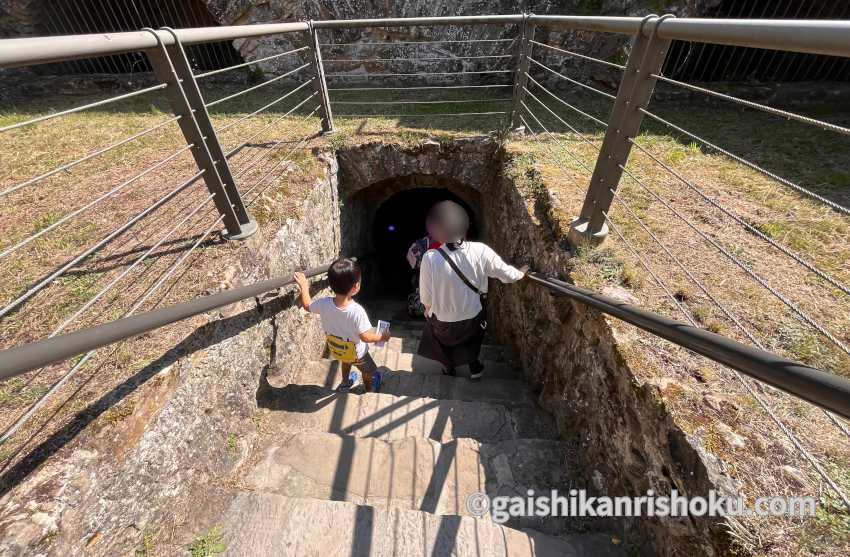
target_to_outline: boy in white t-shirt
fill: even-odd
[[[325,331],[328,348],[332,357],[340,361],[343,379],[339,389],[350,389],[349,374],[353,364],[361,373],[365,390],[374,392],[379,389],[380,379],[374,381],[377,367],[368,350],[367,344],[387,340],[391,337],[388,330],[382,335],[371,331],[372,325],[364,308],[352,299],[361,289],[361,271],[356,262],[348,258],[340,258],[332,263],[327,273],[329,285],[336,295],[312,300],[309,291],[309,284],[303,273],[296,273],[294,279],[300,290],[300,300],[302,307],[310,312],[319,314]]]

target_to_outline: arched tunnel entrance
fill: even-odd
[[[372,229],[373,263],[377,276],[380,280],[380,288],[383,295],[389,297],[405,296],[412,289],[411,282],[413,272],[405,256],[411,244],[426,235],[425,220],[429,209],[436,203],[446,200],[452,200],[464,206],[470,215],[470,239],[478,239],[476,219],[471,207],[461,198],[448,189],[436,187],[423,187],[400,191],[394,194],[377,209]]]
[[[470,217],[469,239],[476,240],[484,239],[485,228],[481,216],[481,201],[479,192],[450,178],[427,175],[416,175],[387,179],[355,192],[342,200],[343,253],[367,256],[362,265],[364,272],[363,297],[402,300],[413,290],[414,273],[407,261],[406,255],[411,243],[426,236],[425,219],[430,208],[439,201],[454,200],[466,209]]]

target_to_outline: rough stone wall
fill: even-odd
[[[538,0],[515,2],[500,0],[441,0],[429,2],[409,0],[390,4],[373,0],[358,0],[350,2],[287,0],[266,1],[252,0],[206,0],[212,14],[223,24],[234,25],[288,21],[393,17],[410,17],[532,13],[540,15],[622,15],[637,16],[652,13],[673,13],[679,16],[696,15],[718,0]],[[367,28],[347,30],[323,30],[320,35],[323,43],[356,43],[400,41],[459,40],[472,38],[513,39],[518,34],[516,25],[423,27],[409,28]],[[626,54],[629,38],[624,36],[576,31],[554,31],[540,27],[536,36],[540,41],[611,60],[623,60]],[[238,41],[233,43],[246,60],[257,59],[303,45],[305,40],[303,33]],[[415,49],[417,57],[464,56],[482,54],[501,54],[509,42],[491,45],[472,44],[422,45]],[[606,68],[572,61],[538,48],[535,56],[545,61],[557,61],[559,67],[593,75],[598,81],[616,83],[619,76]],[[411,47],[385,47],[362,46],[334,51],[335,58],[366,58],[411,56]],[[344,64],[325,68],[329,71],[359,75],[384,69],[381,63],[367,63],[361,64]],[[304,62],[294,57],[285,57],[262,64],[263,70],[272,73],[288,71]],[[446,71],[446,62],[417,63],[417,71]],[[467,61],[451,66],[456,71],[483,67],[480,61]],[[469,80],[486,81],[490,76],[470,76]],[[495,67],[500,64],[494,62],[485,65]]]
[[[710,489],[729,489],[727,479],[719,473],[713,457],[701,449],[698,441],[689,438],[674,424],[656,386],[640,382],[623,357],[629,343],[615,335],[608,319],[597,311],[563,298],[555,298],[530,281],[504,287],[497,282],[488,306],[496,334],[516,350],[529,381],[539,395],[539,403],[555,416],[562,437],[575,448],[579,475],[586,481],[583,487],[600,495],[643,495],[650,489],[667,496],[673,488],[683,495],[706,495]],[[548,192],[535,176],[514,176],[507,172],[489,205],[486,219],[503,224],[491,233],[492,246],[507,260],[530,264],[539,271],[555,273],[565,281],[568,253],[559,247],[565,234],[550,219],[552,204]],[[673,518],[657,519],[641,518],[624,521],[615,527],[625,529],[628,541],[647,540],[643,554],[679,556],[724,555],[728,544],[723,523],[714,519]]]
[[[0,37],[8,37],[31,36],[43,33],[39,11],[42,0],[0,0]]]
[[[354,255],[367,253],[372,247],[370,233],[376,209],[392,194],[406,188],[435,186],[450,189],[476,210],[481,208],[484,193],[492,187],[496,176],[495,159],[499,144],[492,138],[472,138],[454,142],[449,146],[431,140],[407,149],[394,145],[376,142],[338,150],[340,195],[343,206],[341,213],[341,227],[343,240],[343,252]],[[372,282],[369,266],[364,269],[368,282]],[[479,213],[477,222],[484,222]]]
[[[306,359],[318,358],[323,342],[319,321],[293,305],[291,288],[283,296],[247,301],[208,315],[208,323],[133,376],[123,387],[96,404],[100,417],[83,430],[68,450],[50,457],[45,464],[0,499],[0,555],[126,555],[136,548],[145,530],[173,527],[192,512],[201,495],[213,495],[243,463],[256,436],[257,396],[263,373],[289,374]],[[252,237],[242,260],[221,270],[223,289],[324,264],[332,260],[339,250],[339,218],[328,218],[338,212],[334,161],[329,161],[328,173],[303,202],[301,219],[289,219],[276,233]]]

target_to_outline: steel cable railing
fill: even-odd
[[[0,310],[0,317],[4,317],[50,284],[57,278],[117,238],[181,192],[193,184],[204,175],[204,171],[200,171],[183,183],[134,216],[126,222],[111,232],[105,237],[76,256],[52,272]]]
[[[260,152],[258,156],[251,160],[251,166],[245,165],[240,171],[239,176],[241,177],[249,175],[260,163],[260,161],[264,161],[274,155],[276,149],[287,139],[285,138],[277,141],[272,147],[268,149],[266,153]],[[316,106],[311,112],[303,116],[298,123],[305,121],[312,117],[320,110],[320,106]],[[254,185],[246,190],[246,194],[253,190]],[[280,162],[285,161],[285,157],[279,161]]]
[[[850,135],[850,128],[794,113],[722,93],[688,83],[669,78],[663,75],[652,74],[652,77],[664,82],[670,84],[744,106],[750,108],[761,111],[766,113],[820,128],[824,130],[837,132],[846,135]]]
[[[450,57],[416,57],[408,58],[404,57],[384,58],[366,58],[344,59],[324,59],[325,63],[384,62],[401,61],[416,63],[419,62],[442,61],[458,61],[469,60],[492,59],[499,59],[514,58],[514,55],[459,55]]]
[[[67,318],[46,337],[53,338],[59,334],[99,300],[104,295],[141,263],[199,211],[212,200],[213,195],[209,194],[204,201],[175,225],[158,241],[132,264],[123,271],[73,314]],[[0,446],[19,431],[21,427],[53,397],[94,355],[95,351],[89,351],[66,372],[42,395],[25,410],[0,436]],[[132,315],[137,307],[133,307],[125,316]]]
[[[476,111],[474,108],[466,112],[451,112],[452,109],[463,110],[461,106],[514,101],[510,113],[524,125],[536,144],[541,145],[567,178],[574,172],[564,167],[561,154],[569,155],[585,173],[595,178],[596,168],[582,160],[579,154],[585,151],[567,146],[573,138],[558,129],[561,124],[583,143],[592,147],[597,161],[612,160],[612,152],[607,146],[608,137],[619,129],[555,94],[547,86],[549,78],[563,79],[577,87],[576,92],[590,91],[595,96],[618,101],[622,91],[618,91],[617,97],[572,77],[544,63],[548,58],[535,59],[533,47],[545,48],[548,52],[566,56],[578,61],[623,70],[625,66],[533,40],[533,33],[522,33],[515,39],[466,39],[445,41],[396,41],[397,42],[319,43],[314,29],[344,26],[344,22],[322,22],[316,26],[314,23],[263,26],[267,35],[274,31],[309,31],[315,40],[312,42],[313,47],[302,47],[243,63],[195,74],[183,74],[175,81],[53,114],[44,115],[0,129],[0,133],[38,122],[166,88],[173,93],[174,88],[193,87],[195,80],[305,52],[315,56],[312,62],[236,93],[206,104],[203,102],[191,106],[190,111],[176,112],[176,117],[0,192],[0,197],[35,184],[126,144],[160,130],[171,122],[178,121],[185,135],[188,120],[205,116],[204,108],[217,105],[258,90],[312,65],[313,76],[282,96],[213,131],[211,126],[198,135],[199,139],[187,140],[188,145],[155,166],[59,217],[44,228],[0,251],[0,259],[12,255],[35,241],[53,232],[73,219],[96,207],[105,200],[166,165],[182,153],[192,150],[194,156],[194,146],[205,146],[207,142],[217,142],[217,134],[233,129],[312,84],[317,90],[279,118],[266,125],[259,132],[249,131],[248,138],[226,153],[214,150],[207,154],[213,158],[206,167],[196,158],[200,170],[176,195],[201,178],[209,179],[219,171],[234,182],[232,191],[226,195],[252,196],[246,205],[250,206],[263,196],[294,163],[289,157],[308,144],[315,135],[307,135],[292,140],[289,136],[293,126],[287,126],[287,132],[273,138],[252,153],[251,150],[242,150],[256,138],[272,130],[318,95],[320,104],[304,117],[304,120],[313,118],[317,111],[322,119],[322,127],[327,131],[326,124],[332,125],[330,106],[433,106],[446,104],[448,110],[435,113],[414,113],[414,114],[340,114],[345,118],[398,117],[398,118],[426,117],[426,118],[476,117],[475,121],[482,121],[487,116],[510,114],[506,111]],[[663,297],[659,300],[668,311],[666,299],[694,326],[692,328],[676,322],[654,328],[634,316],[638,313],[617,313],[617,309],[606,308],[614,316],[632,315],[625,321],[635,324],[635,319],[644,325],[638,325],[660,337],[665,338],[733,369],[744,388],[757,402],[786,436],[796,450],[849,508],[850,502],[839,485],[836,484],[815,456],[819,451],[810,452],[802,445],[795,431],[788,427],[770,407],[762,391],[755,389],[751,382],[754,379],[794,394],[796,397],[819,404],[829,419],[846,436],[850,434],[842,419],[835,417],[829,410],[842,409],[842,416],[848,417],[846,400],[837,400],[836,394],[844,387],[834,378],[817,376],[822,393],[815,398],[807,397],[805,390],[776,385],[787,379],[782,374],[766,375],[744,371],[747,377],[742,376],[732,354],[741,354],[742,349],[715,338],[709,343],[701,333],[690,331],[693,328],[699,331],[698,321],[707,326],[703,319],[683,300],[678,297],[665,279],[678,280],[679,271],[760,351],[765,345],[733,309],[738,307],[712,293],[703,277],[696,270],[689,268],[687,258],[675,252],[673,245],[665,242],[665,233],[653,230],[654,224],[634,208],[625,192],[618,192],[616,185],[621,175],[616,173],[616,179],[604,182],[604,187],[595,189],[611,197],[600,202],[601,197],[592,199],[593,209],[600,212],[604,220],[633,258],[640,262],[643,269],[653,278],[653,289],[656,286]],[[657,156],[636,141],[637,133],[622,134],[627,156],[614,165],[654,199],[661,203],[723,257],[729,260],[762,288],[785,305],[793,315],[807,327],[825,336],[847,355],[848,349],[834,332],[815,319],[806,304],[793,301],[775,287],[763,273],[757,272],[745,262],[746,258],[738,250],[742,247],[737,243],[731,248],[723,245],[726,241],[705,232],[677,208],[676,204],[655,193],[654,188],[646,185],[646,179],[628,169],[628,148],[635,147],[688,189],[749,233],[768,244],[825,283],[844,294],[850,294],[846,281],[824,270],[814,256],[812,259],[772,238],[724,204],[695,185],[695,181],[680,174],[659,155]],[[324,60],[325,63],[358,64],[384,63],[413,64],[416,68],[420,63],[430,71],[407,73],[408,66],[391,67],[379,73],[323,73],[320,45],[331,48],[434,46],[442,43],[461,45],[480,43],[501,46],[521,42],[516,54],[503,54],[494,49],[491,54],[465,51],[445,54],[441,47],[435,53],[420,53],[409,58],[380,53],[374,58],[363,57],[359,52]],[[215,198],[216,193],[208,193],[200,205],[178,209],[174,221],[178,223],[162,236],[158,236],[151,247],[147,245],[130,256],[122,269],[110,277],[99,291],[82,303],[70,315],[64,315],[48,338],[53,339],[113,295],[113,300],[121,299],[118,289],[135,271],[143,267],[179,231],[200,213]],[[607,30],[614,33],[633,34],[639,42],[644,36],[643,31],[655,33],[653,40],[660,38],[683,40],[681,34],[690,33],[688,40],[697,41],[706,36],[699,33],[716,33],[707,26],[708,31],[700,31],[692,22],[665,20],[662,25],[651,25],[644,29],[643,24],[633,18],[570,18],[570,17],[506,16],[504,20],[521,25],[531,24],[561,26],[561,29]],[[157,45],[139,42],[150,41],[155,35],[164,53],[166,47],[176,43],[178,48],[170,50],[164,55],[173,56],[182,51],[181,41],[198,44],[201,37],[209,38],[208,30],[178,30],[169,35],[153,32],[151,37],[109,36],[109,41],[123,46],[107,46],[96,37],[87,44],[73,41],[66,52],[57,54],[49,48],[40,52],[38,62],[54,61],[57,55],[71,58],[85,58],[85,56],[114,55],[116,48],[147,50]],[[638,73],[643,79],[653,79],[772,115],[848,136],[849,128],[753,102],[661,75],[660,69],[646,71],[643,65]],[[795,184],[676,125],[649,112],[648,99],[634,102],[638,112],[782,184],[818,201],[845,215],[850,214],[849,209],[801,185]],[[42,287],[128,231],[131,234],[138,234],[141,227],[132,227],[153,213],[147,210],[157,206],[158,209],[175,197],[161,199],[60,268],[51,271],[51,276],[35,285]],[[191,247],[181,253],[167,270],[132,305],[126,316],[132,316],[185,264],[216,228],[226,221],[222,214],[193,243]],[[459,91],[467,96],[455,99],[433,99],[424,95],[384,100],[372,97],[360,102],[354,96],[331,101],[327,91],[341,92],[408,91],[412,93]],[[835,37],[840,36],[841,25],[818,29],[819,33],[800,40],[791,46],[803,52],[808,48],[820,51],[844,52]],[[368,79],[420,77],[423,82],[410,87],[379,86],[378,87],[328,87],[324,78]],[[578,115],[608,131],[601,147],[598,139],[578,130],[582,125],[574,126],[569,115],[562,116],[560,107],[568,109],[570,115]],[[600,307],[600,297],[588,296],[555,280],[545,281],[547,287],[567,294],[593,307]],[[618,205],[643,233],[631,236],[623,222],[609,218],[611,200]],[[245,29],[235,31],[225,27],[214,31],[217,41],[264,34],[253,29],[255,26],[245,26]],[[97,347],[71,366],[70,377],[64,374],[48,391],[51,395],[68,383],[76,372],[92,358]],[[783,37],[759,32],[749,36],[736,35],[733,41],[761,41],[781,49]],[[470,85],[428,85],[442,80],[430,78],[440,76],[476,76],[480,82]],[[469,92],[482,92],[511,86],[514,89],[514,98],[483,98],[486,95],[467,95]],[[480,84],[489,80],[487,75],[509,73],[515,77],[514,84]],[[47,397],[37,400],[38,408],[30,408],[12,427],[19,427],[46,403]],[[20,64],[21,55],[0,48],[0,65],[9,61]],[[516,69],[497,69],[489,65],[488,61],[517,60]],[[0,311],[0,319],[13,311],[38,292],[28,291],[29,298],[14,301],[15,307],[8,306]],[[238,159],[242,164],[231,177],[229,160],[241,152],[247,155]],[[470,71],[436,71],[444,69],[440,64],[460,63]],[[97,59],[98,67],[107,71],[119,58]],[[486,18],[450,18],[453,22],[484,23]],[[805,366],[776,357],[773,362],[781,367],[787,364],[792,368]],[[387,22],[356,21],[354,26],[386,25]],[[614,114],[621,103],[615,102],[610,122],[617,122],[622,114]],[[685,331],[694,336],[688,342],[676,335]],[[643,249],[644,235],[650,239],[650,251]],[[567,181],[582,192],[583,190],[575,179]],[[544,112],[542,120],[533,111],[543,107]],[[285,150],[281,148],[285,143],[289,148],[279,160],[273,160]],[[0,444],[15,432],[8,432],[0,437]],[[706,344],[687,344],[700,337]],[[739,21],[721,24],[733,27],[741,25]],[[825,405],[819,402],[824,397],[832,401]],[[653,251],[656,247],[662,252],[660,258]],[[524,67],[520,63],[525,56],[528,63]],[[628,61],[631,70],[634,56]],[[471,62],[484,64],[472,67]],[[764,374],[769,366],[760,368]],[[211,62],[223,66],[220,60]],[[236,189],[235,179],[241,182]],[[422,20],[422,25],[431,19]],[[535,120],[535,126],[528,125]],[[644,62],[652,56],[644,57]],[[183,100],[189,102],[185,94]]]
[[[513,73],[512,70],[479,70],[475,71],[438,72],[395,73],[379,73],[357,74],[332,73],[326,74],[326,77],[337,78],[345,78],[366,79],[390,77],[410,77],[462,75],[499,74],[508,74]]]
[[[395,118],[437,117],[468,116],[493,116],[498,115],[503,116],[509,113],[505,111],[489,111],[487,112],[468,112],[446,113],[424,113],[418,114],[414,113],[372,114],[346,114],[340,115],[341,117],[356,118],[372,118],[376,117]]]
[[[844,293],[850,295],[850,287],[836,279],[804,258],[792,249],[777,242],[750,224],[729,209],[706,194],[694,184],[635,141],[631,139],[628,141],[670,174],[685,185],[707,203],[716,208],[751,233],[772,246],[805,268]]]
[[[52,170],[0,191],[0,197],[10,194],[27,187],[38,183],[59,173],[68,171],[78,165],[100,156],[161,129],[169,124],[180,120],[181,116],[175,116],[160,123],[103,148],[99,149],[69,163],[57,167]]]
[[[620,240],[635,257],[641,265],[650,275],[658,286],[670,301],[679,311],[686,320],[694,327],[699,327],[691,314],[684,306],[681,301],[674,296],[668,284],[661,278],[647,261],[646,257],[634,245],[620,230],[610,217],[605,212],[605,218],[608,225],[615,233]]]
[[[237,120],[219,128],[217,128],[217,133],[222,133],[227,130],[243,123],[253,117],[263,112],[269,108],[277,104],[290,96],[296,92],[313,83],[316,78],[310,78],[310,79],[280,97],[243,117]]]
[[[205,107],[210,108],[229,101],[251,92],[255,91],[292,75],[310,66],[310,64],[305,64],[285,73],[265,81],[259,84],[248,88],[239,92],[229,95],[211,102],[206,103]]]
[[[457,85],[435,86],[390,87],[355,87],[333,88],[328,88],[329,91],[385,91],[389,90],[394,91],[407,91],[430,90],[453,89],[478,89],[501,88],[513,88],[512,84],[490,84],[486,85]]]
[[[449,100],[427,101],[334,101],[334,105],[398,105],[415,104],[419,105],[440,104],[455,104],[478,103],[511,102],[511,98],[495,98],[485,99],[465,99]]]
[[[707,241],[766,290],[791,310],[801,321],[814,329],[829,340],[846,354],[850,355],[850,350],[836,336],[831,333],[823,326],[801,309],[793,302],[770,285],[766,279],[753,271],[751,267],[742,262],[739,258],[720,246],[708,236],[702,236]]]
[[[78,208],[64,215],[48,226],[29,236],[0,252],[0,259],[10,255],[34,241],[51,232],[65,223],[91,209],[103,201],[112,197],[134,183],[155,171],[163,167],[187,151],[195,146],[190,144],[180,149],[141,172],[104,193],[100,195],[85,205]]]
[[[567,122],[544,103],[535,95],[526,89],[523,91],[534,100],[561,123],[574,133],[585,143],[593,147],[598,152],[601,148],[584,134]],[[530,107],[523,101],[521,103],[525,110],[530,111]]]
[[[240,179],[248,175],[252,169],[256,167],[259,162],[273,155],[274,151],[274,147],[265,151],[265,152],[261,150],[254,154],[253,158],[248,158],[242,168],[240,168],[234,177]],[[302,119],[305,120],[315,114],[321,108],[320,105],[312,110],[308,115]]]
[[[696,278],[687,268],[669,249],[643,222],[637,214],[625,201],[622,197],[613,190],[611,190],[618,202],[628,211],[630,215],[668,256],[703,293],[736,327],[742,333],[746,336],[749,341],[762,350],[767,349],[764,345],[740,320],[727,306],[719,301],[708,289],[703,282]],[[631,172],[624,168],[624,173],[651,195],[704,239],[708,239],[702,231],[689,219],[685,217],[663,198],[649,188]],[[834,425],[840,429],[845,436],[850,437],[850,431],[841,423],[829,411],[823,410],[826,415]]]
[[[435,77],[447,79],[464,76],[485,78],[489,75],[501,75],[514,73],[511,69],[489,66],[467,66],[471,63],[486,63],[515,59],[515,54],[498,50],[486,51],[446,52],[440,47],[437,54],[410,51],[410,55],[378,55],[374,57],[355,56],[327,58],[323,61],[334,64],[377,63],[384,64],[385,71],[361,73],[332,72],[325,75],[329,78],[356,79],[416,78],[427,79]],[[489,110],[486,105],[511,102],[510,98],[493,97],[489,98],[464,96],[455,98],[420,96],[409,98],[399,97],[359,99],[355,97],[335,97],[330,101],[331,106],[350,107],[426,107],[445,106],[447,110],[429,111],[406,110],[388,113],[365,111],[341,112],[337,116],[345,118],[420,118],[425,117],[444,118],[453,116],[482,118],[507,115],[507,111]],[[446,91],[483,91],[513,87],[508,84],[484,84],[480,83],[433,85],[415,83],[408,86],[388,86],[362,87],[351,86],[329,87],[327,91],[341,94],[363,92],[396,92],[422,93]],[[369,44],[379,47],[413,47],[438,45],[444,41],[400,41]],[[514,43],[515,39],[484,40],[470,39],[447,41],[449,45],[475,46],[485,42],[497,47],[507,43]],[[399,64],[418,66],[425,65],[429,69],[413,72],[397,69]],[[463,69],[459,71],[451,70],[452,64],[463,63]],[[478,110],[462,110],[461,105],[475,105]]]
[[[301,101],[288,111],[245,139],[238,145],[225,153],[225,158],[229,159],[252,141],[265,132],[277,125],[313,98],[319,94],[315,92],[310,95]]]
[[[406,41],[382,42],[335,43],[320,43],[321,46],[334,47],[351,47],[374,46],[386,46],[409,45],[413,44],[417,45],[428,44],[458,44],[481,43],[514,43],[515,39],[509,39],[474,39],[452,40]]]
[[[37,412],[66,384],[73,378],[76,374],[95,354],[97,350],[90,350],[66,372],[40,397],[27,408],[0,436],[0,446],[19,431],[22,426]],[[169,237],[175,233],[179,228],[212,200],[213,195],[209,194],[206,199],[170,230],[162,240],[149,250],[132,265],[121,274],[119,278],[100,291],[97,296],[101,296],[142,261]],[[128,317],[134,314],[154,291],[163,283],[158,281],[153,289],[149,289],[122,317]],[[69,319],[64,322],[51,333],[48,338],[52,338],[59,334],[70,323],[91,306],[87,304]],[[217,226],[223,219],[222,215],[212,226]]]
[[[208,77],[237,69],[259,64],[285,56],[294,54],[311,49],[308,45],[303,47],[253,60],[247,62],[226,67],[194,75],[196,79],[200,79]]]
[[[733,159],[734,160],[770,178],[826,205],[833,209],[846,215],[850,215],[850,208],[844,206],[826,198],[802,186],[780,176],[709,141],[670,122],[665,119],[650,112],[643,108],[637,108],[640,112],[658,122],[676,131],[685,135],[707,147]]]
[[[578,53],[543,43],[533,40],[528,41],[533,45],[540,46],[572,57],[597,63],[603,65],[616,68],[620,70],[625,70],[625,66],[590,56]]]
[[[751,225],[725,207],[709,197],[692,183],[686,180],[666,164],[633,140],[629,139],[630,143],[634,145],[642,152],[651,158],[658,164],[681,181],[693,191],[699,194],[704,200],[720,210],[729,217],[742,226],[749,232],[755,235],[797,262],[802,266],[846,294],[850,294],[850,288],[813,264],[807,261],[803,257],[787,247],[780,244]],[[562,123],[574,132],[585,142],[593,146],[598,151],[599,147],[594,144],[585,136],[564,120],[532,93],[526,89],[526,93],[530,96]],[[557,99],[558,98],[529,76],[536,85]],[[581,113],[581,111],[564,102],[569,107]],[[605,123],[598,121],[602,126],[607,127]],[[626,172],[626,168],[620,167]]]
[[[533,58],[529,57],[528,61],[552,74],[561,78],[575,85],[611,100],[615,100],[616,96],[591,86],[578,81],[567,76],[549,67]]]
[[[526,75],[531,83],[546,93],[551,97],[571,110],[590,120],[604,128],[608,127],[607,123],[592,115],[574,106],[553,93],[535,79],[526,73]],[[524,88],[525,92],[530,94],[527,88]]]
[[[805,449],[797,437],[776,414],[759,394],[740,373],[733,369],[734,373],[745,389],[757,402],[791,442],[796,449],[846,505],[850,508],[850,500],[844,492],[809,451]],[[757,347],[763,349],[762,345],[740,322],[732,313],[711,294],[702,282],[698,280],[672,252],[645,224],[634,211],[617,192],[611,189],[613,195],[642,228],[705,294],[734,322]],[[605,212],[605,218],[607,223],[627,248],[635,257],[670,301],[682,314],[691,325],[697,327],[697,324],[693,317],[673,294],[669,287],[652,268],[647,260]],[[847,436],[848,431],[829,411],[823,410],[827,417]],[[525,109],[550,136],[557,141],[555,137],[526,105]],[[577,157],[570,155],[587,171],[592,174],[592,170]],[[533,130],[523,118],[523,122],[527,129]],[[564,149],[570,154],[570,150]]]
[[[0,128],[0,133],[6,132],[67,115],[83,111],[140,96],[149,93],[162,90],[166,88],[168,84],[161,84],[109,98],[84,105],[41,116],[25,121],[5,126]]]
[[[850,509],[850,499],[829,474],[824,471],[821,465],[802,444],[798,438],[776,414],[767,403],[737,371],[733,371],[747,391],[759,404],[762,408],[792,443],[801,455],[814,467],[817,472]],[[610,190],[620,204],[654,242],[659,245],[671,260],[675,262],[695,285],[727,315],[758,348],[764,349],[763,345],[736,319],[726,307],[719,303],[715,297],[711,295],[703,283],[694,277],[680,261],[658,237],[650,229],[622,197],[613,190]],[[693,326],[698,326],[692,316],[684,310],[669,290],[651,270],[635,248],[629,242],[606,213],[606,220],[618,236],[641,261],[643,265],[653,276],[667,295],[679,308]],[[830,420],[846,435],[850,434],[828,410],[821,409]],[[634,180],[638,180],[630,174]]]

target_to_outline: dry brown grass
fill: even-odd
[[[215,206],[209,202],[182,225],[184,218],[209,197],[203,181],[198,181],[91,257],[73,267],[0,322],[0,347],[6,348],[42,338],[58,330],[59,325],[96,294],[107,290],[98,302],[63,329],[65,333],[121,317],[213,226],[211,234],[167,279],[138,311],[180,302],[230,286],[221,271],[236,262],[245,248],[239,243],[220,241]],[[244,138],[255,137],[231,158],[231,165],[251,210],[261,224],[296,216],[305,193],[320,174],[321,165],[310,153],[319,120],[273,112],[259,115],[227,130],[221,137],[225,151],[237,147]],[[38,231],[177,151],[185,144],[176,123],[111,152],[5,197],[0,223],[4,249]],[[48,439],[57,447],[76,434],[68,425],[75,414],[85,417],[108,392],[121,386],[206,321],[203,315],[99,351],[0,452],[5,481],[15,480],[10,470]],[[187,152],[81,215],[10,255],[0,269],[0,305],[5,306],[39,281],[198,172]],[[168,119],[162,108],[134,101],[100,111],[88,111],[0,135],[0,152],[4,162],[1,190]],[[0,385],[0,427],[6,427],[79,359],[31,372]],[[82,104],[86,100],[61,98],[34,101],[33,106],[0,116],[0,125],[25,120],[53,108]],[[226,112],[212,112],[216,128],[235,122],[263,103],[265,97],[250,99]],[[307,138],[302,150],[285,159],[298,138]],[[110,409],[98,418],[107,425],[119,415]],[[164,237],[166,241],[133,267],[138,260]],[[210,91],[211,99],[226,95],[231,89]],[[271,234],[272,227],[262,226],[260,234]]]
[[[642,381],[656,384],[678,424],[717,457],[748,500],[762,495],[813,495],[820,501],[815,519],[741,519],[731,531],[742,551],[767,555],[846,555],[850,549],[850,513],[732,371],[618,321],[611,321],[627,359]],[[850,219],[742,165],[652,127],[638,141],[705,192],[769,236],[790,247],[846,285],[850,280]],[[710,293],[770,350],[850,378],[850,357],[809,326],[800,322],[792,311],[711,246],[629,177],[623,176],[618,191],[623,200]],[[627,169],[703,231],[766,279],[768,283],[844,342],[850,341],[850,298],[706,204],[646,155],[634,150]],[[726,146],[847,205],[850,191],[845,180],[850,174],[850,160],[835,153],[847,143],[814,130],[783,130],[783,121],[766,128],[759,116],[748,120],[735,111],[717,113],[697,107],[696,114],[678,113],[678,120],[729,132]],[[603,133],[584,128],[589,144],[572,132],[541,136],[539,141],[512,141],[509,145],[517,164],[533,167],[556,200],[553,213],[563,231],[580,208],[590,176],[582,163],[592,168]],[[627,245],[612,231],[602,248],[580,250],[570,270],[578,285],[594,288],[613,285],[629,288],[644,306],[681,321],[686,319]],[[686,276],[619,201],[614,201],[610,218],[697,325],[749,343],[737,326]],[[850,493],[850,444],[847,437],[818,408],[775,390],[746,381],[846,493]],[[796,150],[796,158],[770,160],[767,145],[776,141]],[[554,119],[539,116],[549,130],[564,130]],[[801,470],[802,482],[796,481],[787,466]],[[847,112],[830,115],[833,120],[850,121]]]
[[[408,146],[435,139],[446,141],[486,131],[466,125],[449,130],[414,121],[415,128],[407,128],[396,119],[337,118],[337,134],[317,139],[318,118],[309,116],[315,105],[310,101],[290,117],[283,114],[311,92],[308,88],[267,111],[239,123],[247,114],[277,98],[293,85],[282,83],[276,91],[261,90],[213,108],[210,115],[217,129],[239,122],[219,135],[224,152],[239,148],[229,163],[251,212],[261,225],[261,234],[270,234],[288,218],[296,218],[304,195],[323,171],[315,151],[355,142],[385,139]],[[218,217],[214,207],[209,203],[119,281],[119,276],[209,195],[201,180],[88,259],[75,266],[0,322],[0,349],[44,338],[100,291],[116,281],[95,305],[63,329],[63,333],[118,319],[190,248]],[[112,390],[127,387],[133,378],[208,319],[203,315],[101,350],[0,450],[0,471],[7,483],[39,461],[77,434],[71,420],[76,414],[85,424],[92,416],[107,426],[121,415],[114,409],[97,416],[99,401]],[[177,151],[185,144],[178,127],[174,122],[161,130],[6,197],[0,216],[0,250],[13,245]],[[87,111],[0,135],[0,153],[3,163],[0,191],[169,119],[171,115],[161,99],[138,98],[100,110]],[[190,154],[186,153],[10,256],[0,270],[0,306],[5,306],[33,285],[197,172]],[[222,242],[217,228],[138,311],[180,302],[230,286],[222,270],[244,256],[240,243]],[[5,428],[77,362],[77,358],[0,383],[0,427]],[[0,127],[106,96],[92,98],[55,97],[39,99],[0,113]],[[245,87],[238,84],[216,84],[203,88],[208,100],[221,98]]]
[[[760,554],[845,555],[850,547],[850,519],[811,468],[729,371],[623,324],[613,322],[625,354],[643,381],[656,383],[680,426],[720,459],[746,495],[815,494],[824,503],[816,520],[746,520],[735,532],[741,548]],[[845,283],[850,280],[850,221],[758,174],[651,126],[640,142],[768,235],[794,248]],[[796,319],[789,310],[716,252],[627,177],[619,189],[624,199],[693,274],[771,350],[850,376],[848,359]],[[269,125],[230,161],[243,191],[266,175],[268,179],[245,198],[263,226],[296,216],[304,193],[322,168],[308,149],[291,150],[318,129],[317,120],[271,110],[232,128],[221,137],[225,151]],[[816,319],[850,343],[850,308],[847,298],[701,202],[648,158],[635,152],[629,169]],[[207,194],[199,182],[112,244],[53,283],[19,311],[0,321],[0,348],[44,337],[95,293],[119,275]],[[0,217],[1,250],[177,150],[183,143],[175,124],[165,133],[148,137],[5,198]],[[84,416],[105,393],[122,385],[207,320],[202,315],[102,351],[0,452],[4,473],[48,438],[59,448],[76,432],[63,429],[76,412]],[[137,99],[125,106],[80,114],[0,136],[1,189],[168,118],[164,106]],[[0,274],[0,302],[4,305],[37,280],[190,176],[195,166],[187,154],[4,261]],[[850,170],[840,142],[823,144],[806,135],[790,137],[762,121],[741,119],[739,113],[691,112],[695,126],[731,128],[726,145],[768,164],[776,151],[783,171],[845,201]],[[502,121],[455,121],[403,118],[338,118],[336,134],[306,143],[312,148],[332,148],[360,141],[386,140],[403,146],[491,133]],[[554,218],[563,232],[580,207],[589,175],[556,141],[516,138],[505,145],[516,164],[535,168],[555,199]],[[188,222],[67,331],[118,318],[217,218],[211,206]],[[595,288],[614,283],[629,288],[647,307],[677,318],[683,318],[614,232],[603,248],[576,257],[571,271],[577,283]],[[840,483],[850,492],[850,452],[847,441],[820,411],[771,389],[755,388]],[[666,257],[617,202],[610,216],[700,325],[742,340],[746,338]],[[142,309],[179,302],[227,286],[220,269],[242,255],[240,244],[218,242],[213,235]],[[69,361],[0,384],[0,426],[7,425],[71,366]],[[229,124],[275,97],[265,92],[218,107],[212,114],[217,128]],[[0,115],[0,126],[69,102],[58,98]],[[592,168],[595,150],[572,134],[558,134],[559,141]],[[804,471],[804,485],[795,486],[780,470],[786,464]],[[105,427],[122,416],[123,406],[98,417]],[[232,93],[233,87],[208,87],[208,99]],[[604,119],[606,107],[589,102],[584,108]],[[559,123],[537,110],[549,129],[560,130]],[[746,441],[737,447],[726,426]],[[602,135],[582,126],[596,145]],[[822,162],[807,165],[799,162],[817,155]],[[771,139],[781,144],[773,150],[766,147]]]

